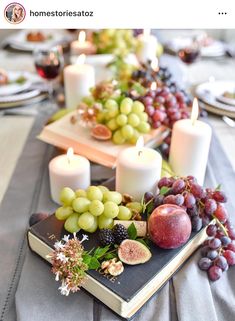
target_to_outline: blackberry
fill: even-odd
[[[99,233],[99,241],[102,246],[114,245],[113,244],[115,243],[114,234],[113,236],[112,230],[108,229],[101,229]]]
[[[122,241],[129,238],[127,230],[122,224],[116,224],[113,228],[113,234],[115,241],[116,244],[121,244]]]

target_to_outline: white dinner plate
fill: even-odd
[[[228,101],[221,101],[221,97],[223,97],[223,93],[226,91],[234,91],[235,87],[235,82],[233,81],[214,81],[212,82],[208,82],[198,85],[195,90],[195,93],[198,98],[209,106],[208,110],[217,114],[224,115],[226,115],[230,117],[235,117],[235,105],[231,104],[228,104]]]
[[[3,96],[12,95],[25,90],[29,88],[31,84],[31,79],[30,81],[28,73],[17,71],[7,71],[7,74],[9,83],[5,85],[1,85],[0,88],[0,101],[2,97]],[[22,75],[25,79],[26,80],[22,83],[18,83],[16,82]]]
[[[14,34],[7,39],[6,43],[12,47],[13,48],[19,50],[29,51],[33,51],[37,49],[40,49],[49,48],[58,44],[60,44],[66,41],[72,40],[72,36],[62,31],[58,30],[57,31],[55,30],[43,29],[39,31],[41,32],[45,35],[47,39],[45,41],[39,42],[33,42],[27,41],[27,34],[31,32],[36,32],[39,30],[23,30]]]

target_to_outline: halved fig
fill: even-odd
[[[97,124],[96,126],[91,129],[91,136],[98,140],[110,140],[112,136],[112,133],[110,129],[106,126],[101,124]]]
[[[131,265],[142,264],[150,260],[150,259],[152,255],[148,248],[146,246],[139,242],[135,240],[125,239],[121,244],[118,249],[118,256],[121,261],[126,264]]]

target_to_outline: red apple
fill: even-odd
[[[172,249],[177,248],[186,243],[190,236],[192,228],[190,219],[188,215],[185,210],[180,207],[176,205],[170,204],[165,204],[156,208],[152,213],[149,218],[148,223],[148,231],[152,241],[157,245],[162,248],[167,249]]]

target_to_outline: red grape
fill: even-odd
[[[215,191],[213,194],[213,199],[216,201],[221,203],[225,203],[227,201],[227,197],[226,197],[225,193],[224,193],[221,191]]]
[[[227,246],[231,243],[231,239],[228,237],[224,235],[224,237],[223,235],[220,239],[222,243],[223,246]]]
[[[191,192],[196,198],[200,199],[204,197],[205,195],[205,193],[202,187],[196,183],[192,183],[190,186]]]
[[[218,256],[215,260],[214,262],[216,266],[220,267],[223,271],[227,269],[228,264],[226,258],[223,256]]]
[[[190,209],[191,208],[193,208],[196,203],[196,200],[194,196],[193,195],[193,194],[186,192],[184,198],[184,204],[186,207]]]
[[[160,179],[158,183],[158,187],[160,188],[164,186],[169,187],[171,187],[174,181],[174,179],[172,178],[164,177]]]
[[[198,216],[193,216],[191,219],[192,226],[192,230],[196,232],[198,232],[202,227],[202,219]]]
[[[225,250],[225,253],[224,251],[223,255],[226,259],[229,265],[232,266],[230,265],[235,265],[235,253],[233,251],[229,250]]]
[[[235,241],[232,241],[231,243],[227,245],[226,249],[229,250],[233,251],[234,253],[235,251]]]
[[[212,260],[213,260],[218,256],[218,252],[215,250],[209,250],[207,253],[207,257],[211,259]]]
[[[180,179],[178,179],[173,183],[172,188],[174,193],[176,194],[180,193],[184,190],[185,186],[185,184],[184,180]]]
[[[224,206],[220,204],[219,205],[218,203],[217,208],[214,213],[214,216],[219,219],[219,221],[223,222],[224,224],[227,221],[228,217],[228,213]]]
[[[211,215],[215,212],[217,208],[217,204],[215,200],[211,199],[207,199],[205,202],[205,209],[204,209],[206,214]]]
[[[213,281],[215,281],[219,279],[222,275],[222,269],[217,266],[211,266],[208,271],[208,275],[210,280]]]
[[[216,225],[211,224],[207,227],[206,232],[208,236],[215,236],[217,231],[217,229]]]
[[[218,249],[221,245],[221,243],[220,239],[216,238],[212,238],[214,239],[210,239],[208,244],[211,249],[213,250]]]
[[[200,259],[198,263],[200,269],[205,271],[209,269],[211,267],[212,263],[212,261],[208,258],[204,257]]]
[[[184,198],[183,195],[179,194],[178,194],[176,195],[175,196],[175,204],[179,206],[182,206],[184,202]]]

